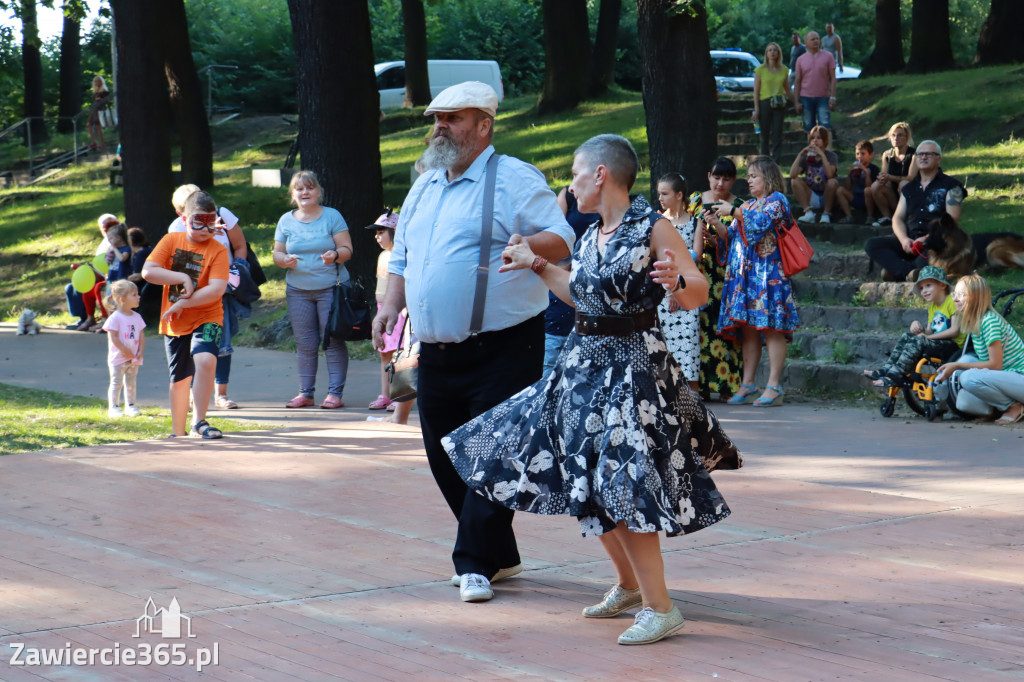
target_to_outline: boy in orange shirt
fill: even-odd
[[[164,336],[170,374],[170,395],[173,436],[184,436],[191,384],[194,409],[193,422],[187,434],[205,439],[222,438],[221,431],[209,425],[205,418],[212,391],[224,320],[222,301],[228,279],[230,259],[226,248],[212,238],[220,228],[214,200],[205,192],[196,192],[188,198],[182,218],[186,224],[186,232],[166,234],[159,242],[146,261],[142,273],[144,280],[164,287],[159,330]]]

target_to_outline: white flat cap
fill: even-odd
[[[467,81],[447,88],[437,95],[424,112],[424,116],[440,112],[451,112],[469,108],[478,108],[491,116],[495,116],[498,103],[498,96],[492,87],[484,83],[476,81]]]

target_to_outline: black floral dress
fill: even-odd
[[[726,271],[726,253],[717,253],[718,240],[715,226],[705,225],[710,237],[706,242],[704,251],[698,265],[709,281],[710,289],[708,304],[701,309],[699,317],[700,335],[700,372],[699,385],[704,398],[709,399],[711,393],[718,393],[721,399],[733,395],[739,390],[742,380],[742,353],[739,344],[720,335],[717,328]],[[689,209],[695,222],[703,207],[702,192],[695,192],[690,199]],[[740,206],[743,202],[735,197],[731,205]],[[730,216],[721,220],[727,225],[733,221]]]
[[[664,531],[670,536],[693,532],[728,517],[729,509],[710,477],[709,470],[739,468],[743,461],[715,417],[686,385],[681,369],[668,351],[659,328],[654,328],[623,336],[581,335],[571,332],[553,370],[546,377],[446,436],[442,442],[459,473],[471,488],[508,508],[544,514],[571,514],[579,518],[584,536],[595,535],[614,529],[619,521],[638,533]],[[641,196],[637,198],[600,256],[596,245],[597,228],[591,227],[576,245],[569,285],[577,309],[587,314],[622,315],[657,309],[665,290],[652,281],[651,226],[659,217]]]

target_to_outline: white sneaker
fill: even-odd
[[[816,217],[814,211],[806,211],[796,222],[811,223],[815,222]]]
[[[108,417],[113,418],[118,418],[124,416],[122,409],[118,406],[114,406],[109,408],[107,413]]]
[[[478,602],[487,601],[493,598],[493,591],[487,578],[478,574],[467,573],[461,576],[460,593],[461,599],[465,602]]]
[[[134,404],[130,404],[125,407],[124,412],[125,415],[132,417],[141,416],[141,411]]]
[[[634,624],[619,636],[618,643],[624,645],[648,644],[658,641],[682,628],[685,623],[684,619],[677,607],[673,607],[668,613],[655,612],[651,607],[646,607],[637,614]]]
[[[519,575],[523,570],[523,564],[521,563],[511,567],[499,569],[497,573],[490,579],[491,584]],[[454,586],[459,587],[461,586],[461,576],[457,574],[452,576],[450,583]]]
[[[824,224],[831,223],[831,218],[829,213],[823,213],[820,218],[820,222]]]

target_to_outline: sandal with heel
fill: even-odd
[[[726,404],[735,405],[750,404],[754,399],[754,392],[758,390],[757,384],[741,384],[741,389],[746,388],[749,392],[743,396],[737,393],[730,397]]]
[[[779,394],[773,398],[765,398],[763,395],[752,403],[756,407],[768,407],[779,406],[783,404],[784,393],[780,386],[776,386],[766,385],[765,390],[774,390]]]

